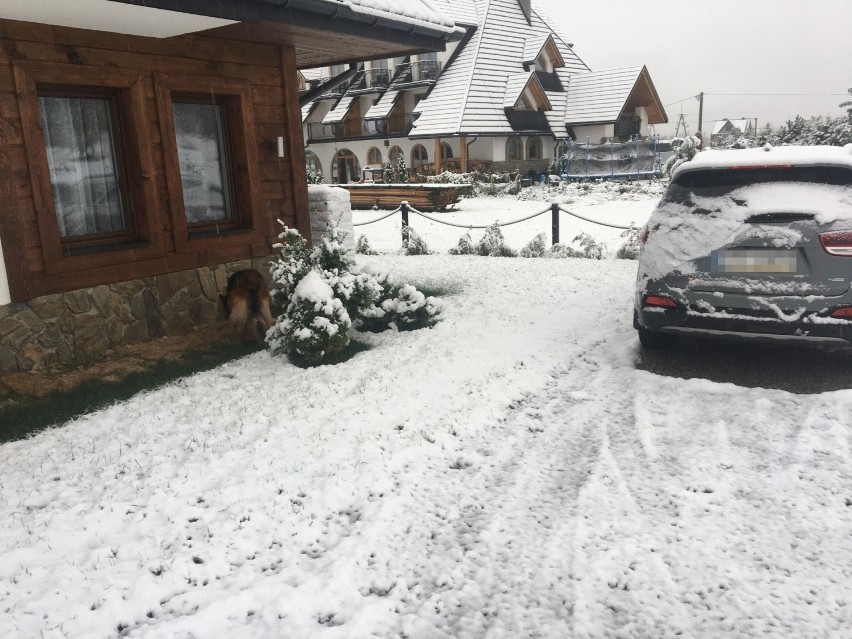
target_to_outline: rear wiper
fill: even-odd
[[[752,215],[746,219],[746,223],[786,223],[799,221],[814,220],[814,214],[785,212],[772,212]]]

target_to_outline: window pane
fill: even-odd
[[[118,178],[110,103],[108,99],[53,97],[39,97],[41,118],[60,237],[70,237],[93,234],[121,232],[127,228]]]
[[[173,107],[178,154],[186,219],[188,223],[195,223],[226,220],[232,219],[231,195],[226,163],[225,144],[224,108],[216,104],[174,103]]]

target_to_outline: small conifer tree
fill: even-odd
[[[398,159],[396,169],[396,180],[401,183],[408,183],[409,179],[409,171],[406,164],[404,154],[400,152]]]
[[[504,257],[517,257],[517,252],[505,245],[504,237],[500,228],[499,224],[496,222],[487,228],[483,237],[476,246],[476,253],[481,256]]]
[[[449,250],[449,254],[454,255],[471,255],[476,254],[476,248],[469,232],[466,232],[459,240],[456,247],[454,247]]]
[[[521,249],[520,254],[521,257],[534,258],[544,257],[547,249],[546,246],[546,235],[543,233],[539,233],[526,245]]]

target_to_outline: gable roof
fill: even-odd
[[[534,3],[529,24],[517,0],[469,0],[475,5],[480,24],[454,62],[444,70],[432,91],[418,106],[421,113],[411,133],[410,137],[433,137],[439,135],[514,134],[514,130],[504,113],[504,101],[515,88],[509,86],[509,78],[524,73],[523,59],[529,42],[546,43],[549,36],[565,62],[565,68],[570,72],[587,72],[588,68],[565,42],[540,15],[537,7]]]
[[[555,41],[553,33],[548,33],[545,37],[540,34],[536,37],[531,38],[526,41],[522,60],[525,65],[532,65],[538,58],[543,50],[547,49],[549,54],[557,59],[552,60],[555,67],[559,67],[564,66],[564,60],[561,55]]]
[[[666,122],[667,117],[646,68],[642,66],[571,75],[564,115],[564,121],[567,126],[596,123],[615,123],[632,100],[641,98],[647,104],[648,120],[651,125]]]
[[[535,106],[542,110],[549,110],[552,108],[543,88],[535,72],[529,72],[522,72],[508,76],[505,94],[503,104],[504,109],[511,109],[516,107],[518,101],[528,88],[535,97],[537,102]]]

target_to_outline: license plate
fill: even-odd
[[[793,250],[761,249],[729,249],[712,252],[712,271],[724,273],[797,273],[797,252]]]

